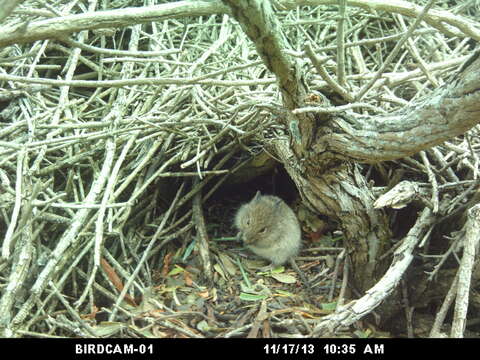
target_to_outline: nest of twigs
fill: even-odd
[[[294,274],[288,268],[262,273],[257,267],[264,265],[234,241],[231,217],[238,205],[252,196],[261,183],[241,184],[236,175],[251,164],[250,159],[268,149],[270,140],[289,135],[276,119],[281,102],[275,78],[271,76],[237,23],[225,14],[166,20],[112,29],[101,29],[6,47],[0,53],[0,76],[0,88],[0,233],[2,242],[0,319],[6,335],[23,336],[239,337],[308,335],[317,319],[334,310],[342,283],[343,246],[333,227],[324,235],[304,223],[305,247],[299,260],[304,271],[316,279],[317,302],[309,302]],[[431,206],[449,209],[444,223],[448,232],[459,230],[449,220],[459,217],[478,191],[480,142],[476,128],[464,136],[407,159],[362,168],[380,195],[404,178],[432,187]],[[470,53],[468,37],[459,37],[459,29],[445,34],[424,23],[413,33],[418,42],[412,41],[387,70],[392,77],[383,86],[383,96],[366,99],[368,106],[350,109],[359,112],[390,112],[442,85],[444,74],[454,72]],[[366,82],[406,29],[401,16],[352,7],[349,14],[350,42],[360,42],[352,51],[347,68],[357,85]],[[275,12],[293,48],[306,41],[323,45],[314,50],[334,59],[336,8],[329,6],[299,12],[286,10]],[[77,4],[71,10],[68,1],[58,1],[55,9],[35,1],[25,1],[1,26],[11,26],[57,16],[57,10],[74,14],[86,11]],[[456,244],[454,236],[443,241],[443,247],[424,248],[423,266],[429,265],[433,279],[451,263]],[[327,83],[317,75],[299,48],[287,53],[301,60],[314,92],[328,91]],[[417,209],[413,204],[401,211],[392,211],[393,227],[401,237],[404,224]],[[476,9],[472,6],[457,8],[467,18]],[[125,1],[114,8],[144,5]],[[273,168],[280,166],[273,164],[265,172],[270,182]],[[251,171],[243,182],[255,178],[257,169]],[[372,329],[361,328],[362,335],[372,335]],[[295,194],[294,186],[281,190]],[[422,68],[411,68],[421,60]]]

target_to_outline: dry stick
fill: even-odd
[[[472,193],[476,193],[477,192],[478,184],[480,183],[480,179],[477,179],[476,182],[469,186],[469,188],[463,192],[458,196],[451,201],[446,208],[447,208],[446,212],[448,217],[450,215],[454,212],[456,212],[461,209],[460,208],[460,207],[455,210],[454,210],[460,202]]]
[[[455,277],[451,284],[448,292],[444,300],[440,309],[436,315],[435,320],[429,335],[430,338],[445,337],[445,335],[440,332],[443,322],[447,315],[449,309],[455,298],[456,294],[457,287],[459,275],[458,271]]]
[[[70,315],[75,319],[79,327],[84,329],[91,337],[97,337],[98,335],[90,325],[82,319],[76,310],[72,308],[68,302],[64,299],[64,295],[61,294],[53,282],[54,281],[50,281],[49,284],[52,289],[53,294],[57,297],[62,304],[67,310]]]
[[[2,5],[0,8],[0,23],[2,23],[4,19],[8,17],[17,6],[21,4],[24,0],[10,0],[8,1],[2,1]]]
[[[122,302],[124,297],[137,275],[140,269],[143,264],[147,259],[151,249],[155,243],[158,239],[160,233],[164,227],[172,212],[174,208],[176,208],[179,197],[183,190],[185,183],[182,183],[170,205],[169,209],[165,212],[160,224],[144,252],[135,269],[130,277],[127,281],[123,289],[119,295],[114,305],[114,308],[112,312],[109,317],[109,321],[114,321],[116,315],[119,308],[120,303]]]
[[[95,245],[94,250],[94,263],[91,275],[83,292],[76,302],[78,307],[84,300],[91,288],[97,271],[100,266],[101,252],[101,247],[103,244],[103,232],[104,216],[107,206],[108,201],[112,198],[113,188],[117,181],[118,174],[127,154],[139,133],[135,132],[131,137],[125,146],[124,146],[120,155],[112,170],[103,195],[98,213],[96,214],[97,218],[95,228],[95,237],[94,241]],[[115,139],[108,139],[106,145],[106,153],[111,152],[114,156],[116,147]],[[113,116],[119,115],[117,113]]]
[[[117,258],[112,255],[108,250],[109,249],[104,249],[103,253],[109,265],[111,265],[119,276],[123,277],[127,280],[131,275],[127,270],[123,268],[121,264],[119,263]],[[109,278],[109,284],[114,292],[116,293],[118,290],[112,283]],[[142,291],[143,289],[136,284],[138,290]],[[116,299],[116,295],[115,297],[112,299]]]
[[[435,78],[432,73],[428,70],[426,62],[422,58],[417,49],[412,39],[408,37],[407,42],[407,48],[411,54],[413,58],[417,61],[420,68],[434,88],[437,88],[439,85],[438,81]],[[403,31],[407,30],[405,23],[404,18],[398,14],[395,15]]]
[[[246,331],[252,327],[254,325],[250,323],[251,324],[244,325],[240,327],[227,332],[223,336],[224,338],[228,338],[236,336],[240,336],[246,333]]]
[[[349,275],[349,268],[350,262],[348,258],[347,258],[344,264],[344,268],[343,275],[342,283],[338,298],[336,309],[336,310],[340,308],[343,304],[345,299],[345,295],[348,283]]]
[[[328,298],[328,302],[332,302],[335,290],[336,283],[338,276],[340,266],[341,262],[345,255],[345,249],[344,249],[337,255],[334,267],[334,271],[332,276],[332,280],[329,292]]]
[[[428,281],[433,281],[433,280],[435,276],[439,271],[444,263],[448,258],[458,247],[459,238],[457,237],[451,243],[449,247],[446,252],[442,255],[441,254],[441,259],[438,263],[438,264],[434,266],[434,268],[429,274]],[[449,241],[452,238],[448,238]]]
[[[477,251],[480,238],[480,203],[468,210],[467,215],[468,219],[465,225],[465,234],[463,238],[463,254],[458,273],[459,274],[453,322],[450,336],[454,338],[462,338],[465,330],[471,280],[476,251]]]
[[[446,178],[453,182],[458,182],[459,180],[449,164],[447,162],[438,148],[438,146],[436,146],[426,151],[430,153],[431,153],[435,160],[441,165],[441,169],[439,169],[438,173],[443,173],[446,169]]]
[[[32,200],[37,196],[41,186],[39,180],[35,185],[32,191],[30,200],[25,206],[20,222],[24,222],[22,227],[19,223],[19,231],[22,235],[21,239],[16,241],[21,248],[16,251],[18,257],[16,261],[12,261],[12,267],[2,296],[0,300],[0,323],[4,329],[0,334],[4,337],[9,337],[13,335],[10,330],[10,324],[12,313],[16,298],[20,289],[26,285],[25,282],[29,273],[30,265],[32,261],[33,254],[33,248],[32,244],[34,240],[34,235],[32,229],[32,224],[28,220],[32,207]],[[28,165],[25,162],[24,166]]]
[[[434,0],[430,0],[427,4],[422,10],[414,22],[405,34],[399,41],[394,48],[389,54],[375,75],[359,92],[355,97],[355,101],[359,101],[370,89],[375,83],[382,75],[386,69],[390,64],[408,39],[413,33],[425,16],[435,1]]]
[[[123,148],[121,153],[111,173],[103,195],[100,208],[97,214],[95,229],[94,266],[86,287],[81,297],[77,301],[78,306],[82,303],[94,280],[96,273],[100,266],[102,245],[103,245],[103,233],[104,219],[107,203],[113,195],[113,190],[117,180],[118,174],[128,152],[133,145],[139,133],[137,130],[130,137],[127,143]],[[121,118],[130,101],[127,98],[126,91],[122,89],[118,94],[117,103],[113,108],[109,115],[113,119],[113,124],[110,130],[116,131],[118,124],[115,120]],[[138,49],[139,33],[139,27],[135,26],[132,31],[129,47],[134,50]],[[114,153],[116,148],[116,138],[108,138],[106,142],[106,151]],[[131,76],[133,63],[124,63],[122,73],[124,78]]]
[[[112,56],[148,57],[146,58],[153,57],[157,58],[162,56],[176,54],[182,51],[179,49],[154,51],[122,50],[110,49],[97,47],[85,44],[81,42],[76,41],[69,38],[59,37],[58,40],[66,43],[72,47],[77,47],[91,53],[94,53]]]
[[[215,79],[207,80],[203,80],[204,76],[192,78],[186,78],[182,79],[174,78],[142,78],[114,80],[55,80],[44,78],[29,78],[22,76],[0,74],[0,81],[12,81],[22,83],[31,83],[55,86],[84,87],[92,88],[101,87],[109,88],[110,87],[122,87],[138,85],[148,85],[152,86],[165,85],[193,85],[193,84],[225,86],[250,86],[275,84],[275,79],[273,78],[246,80],[219,80]]]
[[[162,144],[161,142],[155,142],[152,146],[148,148],[148,151],[141,159],[138,164],[129,174],[124,180],[120,186],[116,189],[113,195],[112,200],[116,199],[130,184],[134,179],[138,177],[139,172],[147,166],[155,154],[156,154],[157,150]]]
[[[470,133],[466,134],[466,139],[470,153],[474,160],[474,165],[470,167],[472,170],[474,174],[473,178],[477,180],[478,179],[480,179],[480,165],[479,167],[480,160],[477,154],[474,150],[472,146]]]
[[[337,78],[338,82],[341,87],[345,88],[346,84],[345,65],[345,29],[346,7],[346,0],[339,0],[339,11],[337,25]]]
[[[376,38],[366,39],[349,42],[344,45],[345,49],[352,47],[358,47],[366,45],[374,45],[383,42],[393,41],[398,39],[402,37],[406,32],[402,32],[400,33]],[[334,51],[338,49],[338,45],[330,45],[332,46],[327,46],[315,48],[317,52],[322,53],[330,51]],[[419,29],[412,34],[415,35],[420,35],[431,34],[437,32],[436,30],[432,29]],[[305,54],[302,51],[286,50],[284,51],[289,55],[303,59]]]
[[[55,272],[56,267],[68,249],[80,240],[78,234],[83,228],[85,222],[90,214],[91,210],[87,208],[82,208],[76,214],[69,227],[63,234],[51,255],[48,262],[43,269],[33,285],[31,289],[29,298],[22,306],[13,320],[13,324],[20,324],[27,317],[38,298]],[[99,193],[101,192],[106,182],[109,171],[108,159],[106,159],[99,174],[92,184],[90,191],[85,198],[84,203],[90,204],[95,202]]]
[[[171,4],[167,4],[144,7],[128,8],[103,11],[90,12],[31,22],[28,27],[22,31],[22,24],[15,26],[4,26],[1,30],[0,45],[4,46],[9,44],[55,37],[64,36],[81,30],[106,29],[131,26],[140,23],[149,23],[153,21],[159,21],[166,18],[176,18],[180,17],[217,14],[223,14],[228,11],[226,7],[218,1],[199,1],[194,5],[190,2],[181,1]],[[479,33],[473,22],[445,11],[436,10],[425,19],[430,25],[447,34],[466,35],[476,39],[480,37]],[[418,7],[409,2],[401,1],[389,2],[374,0],[348,1],[353,6],[370,10],[373,9],[400,13],[410,16],[417,16]],[[317,5],[324,4],[337,4],[337,0],[319,0]],[[291,1],[287,9],[297,6]],[[444,24],[448,24],[451,28],[447,28]]]
[[[343,326],[348,326],[368,314],[393,292],[405,272],[408,268],[413,258],[413,252],[417,244],[434,221],[430,208],[425,208],[414,225],[403,240],[401,246],[395,251],[393,260],[391,266],[383,276],[371,289],[367,290],[365,295],[361,298],[346,305],[334,313],[323,318],[316,326],[311,335],[316,336],[333,331]]]
[[[21,330],[17,330],[18,334],[23,335],[25,335],[25,337],[35,338],[39,338],[58,339],[65,339],[65,336],[59,336],[43,333],[31,331]]]
[[[325,59],[320,57],[316,56],[309,42],[304,45],[304,50],[307,55],[314,66],[317,72],[328,85],[337,93],[348,102],[353,102],[354,98],[344,87],[339,84],[329,75],[324,66]]]
[[[110,136],[124,134],[122,135],[128,136],[132,131],[146,129],[146,126],[140,126],[142,127],[137,127],[115,130],[110,132],[106,130],[89,134],[86,138],[85,135],[73,135],[55,139],[51,139],[32,142],[25,145],[28,150],[33,150],[39,147],[46,145],[50,145],[60,143],[61,145],[54,150],[58,150],[69,145],[79,144],[83,143],[87,141],[92,141],[100,139],[106,139],[110,137]],[[21,149],[21,146],[10,146],[14,148],[18,150]],[[12,151],[6,151],[0,154],[1,156]],[[51,149],[46,150],[47,151],[55,151]],[[10,145],[14,145],[11,142]]]
[[[402,297],[403,305],[405,311],[405,315],[407,327],[407,337],[409,338],[413,338],[414,336],[413,328],[412,324],[412,320],[414,308],[409,306],[409,302],[407,285],[404,279],[401,282]]]
[[[209,246],[208,242],[209,242],[208,234],[206,229],[205,220],[203,216],[201,200],[201,190],[196,193],[193,199],[193,218],[196,226],[197,232],[197,244],[202,265],[205,276],[209,283],[213,283],[213,275],[211,261],[210,262]],[[199,183],[199,179],[196,177],[194,183],[196,187]]]
[[[101,286],[97,283],[94,283],[93,287],[94,286],[95,290],[97,290],[104,296],[113,302],[117,299],[116,290],[117,289],[113,290],[116,292],[111,292]],[[118,309],[124,316],[128,318],[132,318],[133,314],[131,312],[119,307]],[[76,270],[78,270],[78,274],[81,278],[82,280],[86,281],[88,278],[88,274],[79,269]],[[109,309],[103,308],[107,311],[111,310]]]
[[[61,289],[73,270],[77,270],[78,269],[77,265],[90,249],[93,244],[89,244],[87,243],[80,253],[71,261],[69,268],[65,271],[64,271],[62,275],[58,281],[56,286]],[[29,321],[23,328],[24,330],[30,328],[33,324],[37,322],[40,315],[46,305],[54,295],[54,292],[50,292],[37,308],[36,312]]]
[[[325,113],[340,113],[350,109],[359,108],[364,108],[372,110],[378,113],[386,113],[386,111],[378,107],[367,103],[360,102],[356,103],[353,103],[345,105],[333,106],[307,106],[292,110],[292,113],[299,114],[308,112]],[[346,95],[347,97],[350,95]]]
[[[54,113],[51,120],[51,125],[57,125],[60,121],[60,117],[64,111],[69,117],[73,117],[69,108],[64,108],[63,105],[68,102],[68,96],[70,92],[70,86],[65,86],[60,89],[60,95],[58,104],[55,109]],[[72,79],[75,71],[77,67],[81,51],[79,48],[73,50],[69,57],[68,66],[65,77],[67,81]],[[40,150],[33,164],[32,169],[35,173],[41,166],[41,164],[46,154],[46,146],[43,146]],[[47,140],[51,140],[55,136],[55,132],[48,132],[47,135]],[[79,35],[80,41],[84,41],[86,36],[86,32],[81,32]],[[32,73],[27,76],[32,78]],[[40,56],[43,52],[43,51],[37,55]]]
[[[17,160],[16,178],[15,189],[15,202],[12,214],[10,221],[2,246],[2,259],[7,260],[10,256],[10,249],[14,231],[17,224],[18,214],[19,216],[21,205],[22,199],[22,189],[24,166],[24,160],[26,156],[26,152],[25,149],[22,149],[19,154]]]
[[[432,187],[432,192],[431,199],[433,206],[433,213],[436,214],[438,213],[439,207],[438,184],[436,178],[431,168],[430,162],[429,161],[426,155],[425,151],[421,151],[420,154],[423,162],[427,170],[428,177]]]
[[[306,278],[305,274],[298,266],[295,259],[293,257],[289,259],[289,263],[294,270],[300,277],[302,281],[303,285],[307,291],[310,296],[311,294],[311,286],[310,281]]]

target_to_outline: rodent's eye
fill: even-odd
[[[267,228],[266,227],[262,228],[259,232],[259,233],[263,234],[267,232]]]

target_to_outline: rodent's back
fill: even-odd
[[[278,197],[269,195],[261,195],[258,191],[254,198],[248,203],[243,205],[238,211],[235,217],[235,224],[245,244],[251,251],[260,256],[269,260],[276,265],[284,264],[288,259],[297,255],[300,249],[301,241],[301,233],[298,221],[294,213],[291,209],[283,200]]]

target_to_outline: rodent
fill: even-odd
[[[251,201],[241,206],[235,215],[234,224],[239,231],[238,235],[243,241],[247,248],[257,255],[269,260],[276,266],[284,264],[287,260],[291,260],[299,253],[301,245],[301,232],[299,223],[295,214],[291,208],[279,197],[270,195],[261,195],[259,190]]]

